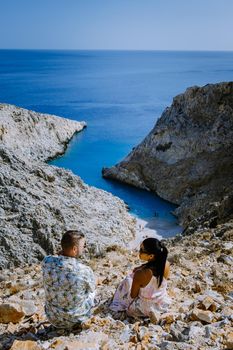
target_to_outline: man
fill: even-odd
[[[81,263],[78,259],[84,251],[85,243],[85,236],[77,231],[67,231],[63,236],[61,242],[62,252],[61,250],[61,255],[49,256],[45,257],[42,264],[43,279],[44,285],[46,302],[45,303],[45,311],[48,319],[55,327],[62,328],[71,328],[79,324],[90,316],[92,307],[94,306],[95,282],[93,271],[87,266]]]

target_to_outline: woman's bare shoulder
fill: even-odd
[[[147,284],[148,284],[151,279],[153,275],[153,272],[148,268],[142,268],[144,269],[137,270],[134,275],[134,279],[139,283],[143,286]]]

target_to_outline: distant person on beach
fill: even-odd
[[[61,246],[62,250],[60,255],[48,256],[44,258],[42,265],[43,278],[45,293],[45,312],[50,323],[56,327],[61,328],[70,328],[75,327],[88,318],[91,313],[91,309],[94,305],[95,285],[95,281],[93,271],[87,266],[81,263],[78,259],[84,251],[85,243],[85,236],[77,231],[67,231],[63,236],[61,240]]]
[[[139,253],[140,259],[146,262],[146,263],[134,269],[132,273],[127,276],[120,284],[117,289],[110,307],[111,311],[126,311],[129,316],[136,317],[153,317],[154,312],[165,312],[170,303],[170,299],[167,294],[167,280],[169,275],[170,269],[169,263],[167,259],[168,252],[166,247],[157,238],[147,238],[141,243]]]

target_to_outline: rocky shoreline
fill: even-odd
[[[165,110],[150,133],[122,162],[111,168],[103,168],[103,177],[114,179],[155,192],[161,197],[178,205],[175,213],[183,227],[192,232],[203,224],[213,227],[231,217],[233,212],[233,126],[233,81],[215,84],[209,84],[203,87],[196,86],[189,88],[182,94],[175,97],[171,106]]]
[[[98,350],[127,349],[138,350],[208,350],[233,349],[233,221],[230,217],[230,199],[225,197],[224,201],[215,204],[213,210],[206,211],[202,217],[195,217],[190,223],[185,235],[179,235],[165,242],[169,251],[169,260],[171,264],[171,276],[168,282],[168,291],[173,303],[166,314],[154,314],[151,319],[137,320],[126,317],[123,313],[116,314],[109,311],[108,305],[119,282],[139,263],[137,249],[126,249],[126,245],[136,236],[135,220],[129,215],[123,202],[112,195],[84,184],[81,179],[68,171],[47,165],[43,162],[50,157],[48,151],[43,149],[41,158],[36,156],[40,141],[32,152],[18,146],[21,131],[11,140],[9,131],[6,141],[6,122],[4,122],[4,133],[1,137],[1,197],[0,262],[1,271],[0,280],[0,350]],[[43,310],[44,294],[42,283],[41,268],[38,262],[44,255],[55,251],[62,232],[70,227],[71,222],[86,233],[90,251],[83,259],[94,271],[97,278],[97,303],[92,317],[81,328],[71,332],[56,329],[48,324]],[[25,116],[28,112],[9,105],[0,105],[0,120],[10,120],[16,117]],[[57,131],[53,149],[55,155],[57,151],[57,143],[64,150],[64,136],[61,142],[59,131]],[[225,221],[213,223],[215,211],[220,211],[222,219],[227,212]],[[73,124],[68,138],[72,137],[75,127],[80,124]],[[38,138],[34,135],[35,140],[40,140],[44,132],[38,131]],[[36,113],[38,119],[47,117]],[[56,130],[56,117],[52,129]],[[44,129],[49,128],[49,120]],[[27,135],[23,134],[23,138],[27,139]]]

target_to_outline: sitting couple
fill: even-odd
[[[91,310],[94,305],[95,287],[95,280],[93,272],[89,267],[83,264],[77,259],[82,255],[85,245],[85,236],[77,231],[67,231],[63,236],[61,242],[62,251],[60,255],[45,257],[42,264],[43,277],[45,292],[45,312],[50,323],[59,328],[71,328],[87,319],[91,314]],[[111,311],[126,311],[129,316],[136,317],[143,317],[150,316],[150,313],[157,310],[163,311],[168,306],[169,300],[166,290],[169,271],[169,264],[167,261],[167,249],[160,241],[154,238],[147,238],[141,244],[139,254],[140,259],[147,262],[137,268],[121,282],[117,289],[110,307]]]

